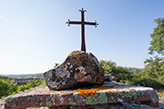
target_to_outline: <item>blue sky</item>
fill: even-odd
[[[85,20],[94,22],[95,19],[99,24],[97,28],[93,26],[85,26],[86,46],[87,52],[91,52],[100,60],[114,61],[118,66],[143,68],[144,64],[143,62],[146,58],[150,57],[147,50],[149,48],[151,39],[149,34],[153,33],[153,29],[156,25],[153,20],[164,16],[163,9],[164,11],[163,0],[154,1],[156,0],[96,0],[92,1],[86,0],[11,0],[0,0],[0,74],[18,74],[41,73],[53,68],[55,64],[60,62],[71,52],[75,50],[80,50],[81,42],[81,27],[78,25],[71,25],[69,28],[66,24],[68,19],[77,21],[81,21],[81,13],[77,11],[83,8],[87,10],[85,14]]]

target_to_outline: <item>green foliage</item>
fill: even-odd
[[[150,59],[147,59],[143,62],[146,64],[144,72],[145,70],[147,73],[147,75],[151,75],[152,78],[158,78],[156,77],[164,75],[164,59],[157,56],[153,57],[155,58],[150,57]]]
[[[23,91],[27,89],[29,89],[36,86],[43,84],[45,84],[44,78],[43,77],[39,79],[41,80],[34,80],[31,82],[29,82],[25,85],[17,86],[17,84],[13,82],[13,79],[15,78],[11,78],[6,76],[1,76],[0,74],[0,79],[1,77],[0,82],[0,98],[3,96],[7,96],[11,94],[15,94],[21,91]]]
[[[34,80],[30,82],[29,82],[25,85],[23,85],[19,86],[17,92],[23,91],[37,86],[42,84],[46,84],[45,83],[43,76],[40,80]]]
[[[119,79],[116,81],[124,83],[129,83],[129,81],[131,81],[133,75],[131,74],[134,72],[130,71],[130,68],[123,67],[119,66],[116,66],[116,63],[111,61],[108,61],[100,60],[100,62],[99,62],[101,67],[104,68],[104,73],[109,74],[113,75],[111,76],[115,76]]]
[[[23,91],[29,88],[25,88],[27,87],[25,85],[21,85],[20,87],[19,85],[17,92]]]
[[[11,94],[15,94],[13,93],[17,91],[17,84],[12,82],[11,80],[0,80],[0,97],[3,96],[7,96]]]
[[[133,78],[133,85],[136,85],[148,87],[153,87],[155,89],[159,89],[163,88],[163,84],[154,79],[144,76],[139,77],[141,78]]]
[[[159,89],[164,88],[164,62],[162,58],[156,57],[154,58],[156,59],[151,58],[146,60],[145,63],[146,65],[144,69],[142,70],[138,69],[134,69],[133,73],[130,68],[123,67],[119,66],[116,66],[115,62],[110,61],[106,61],[102,60],[100,61],[100,65],[104,68],[104,72],[107,74],[112,74],[110,75],[115,76],[119,79],[116,81],[124,83],[131,85],[137,85],[141,86],[152,87],[156,89]]]
[[[100,64],[104,70],[105,74],[110,74],[118,78],[117,82],[120,82],[125,83],[131,85],[135,85],[148,87],[152,87],[156,89],[159,89],[164,88],[164,63],[163,58],[155,57],[154,58],[146,59],[145,63],[146,65],[144,69],[142,70],[138,69],[134,69],[132,72],[131,68],[124,67],[118,66],[116,66],[116,63],[111,61],[108,61],[100,60]]]
[[[39,84],[45,84],[45,81],[43,76],[42,78],[40,78],[41,83]]]
[[[3,80],[11,80],[16,79],[18,78],[7,77],[9,76],[4,76],[0,75],[0,79]]]
[[[152,54],[155,52],[156,52],[163,55],[164,57],[164,18],[159,18],[154,20],[155,22],[156,24],[157,22],[157,27],[154,28],[154,31],[151,35],[152,41],[150,43],[151,45],[148,50],[149,50],[149,53]]]
[[[164,89],[164,59],[157,56],[153,57],[155,58],[151,57],[150,58],[145,60],[144,62],[145,64],[145,68],[141,71],[143,72],[141,72],[134,74],[134,76],[133,80],[135,85],[137,84],[138,85],[142,85],[155,88],[155,89],[159,89],[160,88]]]
[[[113,69],[115,69],[116,65],[116,63],[111,61],[100,60],[100,62],[99,63],[102,68],[104,68],[104,73],[108,74],[112,74]]]
[[[145,67],[142,72],[141,72],[134,74],[133,83],[134,85],[139,84],[137,85],[142,85],[152,87],[158,90],[159,89],[164,89],[164,58],[162,56],[164,56],[164,18],[157,18],[159,19],[155,19],[156,24],[157,22],[157,27],[154,28],[154,32],[151,35],[152,41],[150,43],[151,46],[150,46],[148,50],[149,50],[149,54],[152,54],[157,53],[158,55],[145,60],[144,63],[145,63]],[[159,55],[160,54],[162,55],[160,58]]]
[[[17,83],[11,82],[10,81],[8,92],[9,96],[11,94],[15,94],[18,88],[17,85]]]
[[[5,81],[1,80],[0,81],[0,97],[3,96],[4,96],[8,95],[6,90],[8,89],[8,85]]]

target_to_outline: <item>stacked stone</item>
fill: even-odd
[[[74,51],[70,53],[66,59],[53,69],[50,70],[44,73],[44,76],[46,84],[51,90],[70,89],[71,89],[88,86],[96,84],[102,84],[104,81],[104,72],[103,68],[99,65],[99,62],[95,56],[91,53],[87,53],[83,51]]]
[[[104,75],[104,69],[100,66],[98,61],[96,57],[91,53],[87,53],[83,51],[73,51],[68,55],[64,61],[63,61],[53,69],[50,70],[44,73],[44,77],[45,79],[46,85],[41,85],[35,88],[32,88],[23,92],[19,92],[18,94],[8,96],[5,100],[5,109],[18,109],[32,107],[48,107],[54,109],[58,109],[71,108],[76,109],[91,108],[100,109],[98,108],[105,109],[126,109],[124,108],[131,109],[147,108],[158,107],[155,109],[160,109],[159,106],[158,96],[154,89],[152,88],[141,87],[135,86],[131,86],[115,82],[111,82],[112,80],[116,80],[117,78],[110,75]],[[67,90],[71,88],[73,90]]]

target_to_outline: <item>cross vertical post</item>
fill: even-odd
[[[81,39],[82,39],[81,46],[81,51],[85,51],[86,52],[85,39],[85,31],[84,18],[84,14],[85,10],[82,9],[81,12],[81,23],[82,21],[81,30],[82,31],[81,34],[82,34]]]
[[[95,20],[95,22],[85,22],[84,17],[84,12],[86,12],[86,10],[83,10],[83,7],[82,10],[78,10],[81,11],[81,22],[79,21],[70,21],[68,18],[68,22],[65,22],[69,25],[67,26],[70,26],[70,24],[80,24],[81,26],[81,40],[82,38],[81,43],[81,51],[85,51],[86,52],[85,38],[85,25],[94,25],[96,28],[98,24]]]

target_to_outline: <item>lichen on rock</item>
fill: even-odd
[[[10,97],[6,98],[6,100],[7,102],[11,102],[15,100],[17,100],[17,98],[15,97]]]
[[[53,106],[52,105],[51,101],[46,101],[46,105],[49,107]]]
[[[101,93],[97,99],[94,97],[88,96],[86,100],[86,104],[88,105],[101,104],[107,103],[108,98],[107,97],[105,93]]]
[[[98,104],[102,104],[107,102],[107,97],[105,93],[101,93],[99,97],[96,99],[97,103]]]
[[[65,60],[64,60],[55,68],[48,71],[44,73],[44,76],[46,84],[51,90],[52,90],[71,89],[88,86],[88,85],[101,84],[104,82],[104,72],[103,68],[99,65],[99,62],[95,56],[91,53],[87,53],[83,51],[73,51],[67,56]]]

